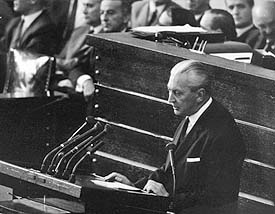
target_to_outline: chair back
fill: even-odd
[[[4,86],[3,93],[10,93],[17,97],[47,96],[51,95],[50,89],[50,85],[55,68],[55,58],[53,57],[42,55],[33,54],[28,52],[12,49],[7,55],[7,65],[6,76]]]

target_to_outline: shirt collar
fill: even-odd
[[[187,133],[189,133],[190,132],[192,128],[200,117],[206,110],[209,107],[213,100],[211,96],[206,103],[195,113],[192,115],[187,118],[189,118],[189,122],[187,130],[186,134]]]
[[[236,28],[237,36],[238,37],[239,37],[247,31],[251,29],[252,27],[253,29],[253,24],[252,24],[248,26],[243,28]]]

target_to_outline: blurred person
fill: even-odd
[[[193,14],[189,11],[180,7],[179,5],[174,2],[170,0],[143,0],[141,1],[137,1],[132,4],[131,17],[131,27],[133,28],[141,26],[151,26],[160,25],[167,26],[178,25],[182,25],[189,24],[193,26],[198,26],[198,24],[195,20]]]
[[[169,95],[167,100],[173,107],[174,114],[183,119],[175,132],[173,140],[170,144],[174,144],[175,149],[174,152],[176,182],[174,203],[175,207],[174,212],[178,214],[196,213],[219,214],[233,214],[237,207],[237,203],[240,184],[240,178],[242,166],[246,152],[246,148],[239,129],[232,115],[219,103],[212,97],[211,91],[213,80],[211,73],[213,68],[197,61],[191,60],[186,60],[176,64],[171,70],[169,80],[167,86]],[[119,173],[114,172],[106,176],[105,180],[112,180],[141,188],[147,192],[162,196],[173,196],[173,178],[170,159],[167,156],[167,161],[159,168],[148,176],[141,179],[134,183],[125,176]]]
[[[86,35],[90,33],[99,33],[102,29],[100,22],[100,6],[101,0],[82,0],[83,8],[83,14],[85,25],[79,27],[74,30],[70,38],[58,56],[56,56],[57,71],[62,72],[63,76],[63,80],[59,81],[58,84],[59,87],[64,87],[73,88],[77,92],[83,93],[84,96],[87,102],[94,92],[94,85],[91,71],[88,75],[88,71],[92,70],[89,61],[89,56],[93,50],[93,48],[85,44]]]
[[[45,9],[46,4],[46,0],[14,0],[13,3],[14,11],[19,14],[21,14],[21,16],[11,19],[7,25],[5,30],[5,34],[1,40],[1,48],[8,52],[10,48],[42,54],[48,55],[52,55],[55,53],[57,44],[56,37],[57,36],[56,32],[57,30],[55,25],[51,19],[48,13]]]
[[[4,0],[0,0],[0,38],[4,35],[5,29],[5,27],[9,21],[13,16],[13,13],[10,7],[6,1]]]
[[[103,30],[103,32],[107,33],[110,32],[123,32],[128,31],[128,29],[130,18],[130,11],[131,13],[129,1],[123,0],[102,0],[100,7],[100,15],[101,23]]]
[[[234,20],[231,14],[228,12],[224,10],[220,9],[212,9],[205,11],[205,12],[201,19],[200,23],[201,27],[207,30],[212,31],[219,31],[223,33],[225,35],[226,39],[227,40],[234,41],[236,38],[236,33]]]
[[[211,0],[182,0],[183,4],[182,2],[183,9],[184,8],[188,10],[192,11],[195,16],[196,21],[199,23],[205,11],[211,9],[209,2]]]
[[[259,40],[257,44],[256,42],[255,48],[260,49],[264,48],[266,51],[270,51],[274,53],[275,53],[275,5],[275,1],[271,0],[264,0],[266,1],[262,1],[253,7],[252,13],[253,17],[253,21],[256,26],[260,31],[262,37],[260,38],[263,40]]]
[[[236,41],[246,43],[250,45],[253,49],[255,45],[259,38],[260,34],[259,30],[257,28],[253,23],[252,16],[252,9],[254,5],[254,0],[225,0],[226,8],[227,6],[227,11],[233,16],[235,23],[237,35]]]

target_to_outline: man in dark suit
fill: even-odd
[[[175,115],[182,117],[182,121],[175,133],[173,142],[175,149],[174,153],[175,157],[176,185],[175,190],[175,209],[176,213],[233,213],[236,204],[234,203],[238,198],[241,168],[245,155],[245,145],[243,141],[239,130],[232,116],[224,107],[211,97],[211,79],[209,75],[211,71],[206,65],[197,61],[187,60],[179,63],[172,68],[168,85],[169,96],[168,101],[172,104]],[[170,161],[168,157],[166,163],[147,178],[140,179],[135,185],[142,188],[148,192],[152,192],[158,195],[167,196],[173,194],[173,179]],[[112,173],[105,179],[113,179],[127,184],[134,185],[123,175],[116,173]]]
[[[56,27],[50,18],[47,12],[44,8],[46,3],[45,0],[14,0],[14,11],[22,15],[13,19],[9,22],[6,28],[5,35],[2,39],[2,47],[6,52],[11,48],[42,54],[48,55],[52,55],[55,53],[56,43]]]
[[[83,6],[83,12],[86,25],[81,26],[75,29],[72,34],[70,38],[58,56],[56,56],[57,70],[63,72],[64,80],[61,80],[57,85],[61,87],[66,87],[73,88],[77,92],[82,92],[87,101],[94,92],[94,86],[92,78],[88,71],[90,70],[89,55],[93,48],[92,48],[85,44],[86,35],[90,33],[99,33],[102,29],[100,22],[100,6],[101,0],[82,0]]]
[[[254,0],[225,0],[226,8],[227,6],[227,11],[233,16],[236,28],[237,36],[236,41],[247,43],[252,48],[254,48],[257,41],[258,41],[260,34],[259,30],[256,27],[253,23],[252,16],[252,9],[254,5]]]
[[[132,4],[131,17],[131,27],[133,28],[141,26],[150,26],[161,25],[165,26],[180,25],[189,24],[193,26],[197,26],[198,25],[194,18],[193,14],[189,11],[182,8],[177,4],[169,0],[143,0],[141,1],[137,1]]]

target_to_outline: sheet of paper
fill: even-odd
[[[99,180],[91,180],[91,182],[97,185],[109,188],[117,189],[121,189],[131,191],[142,191],[141,189],[131,186],[124,184],[114,181],[115,182],[110,182]]]

